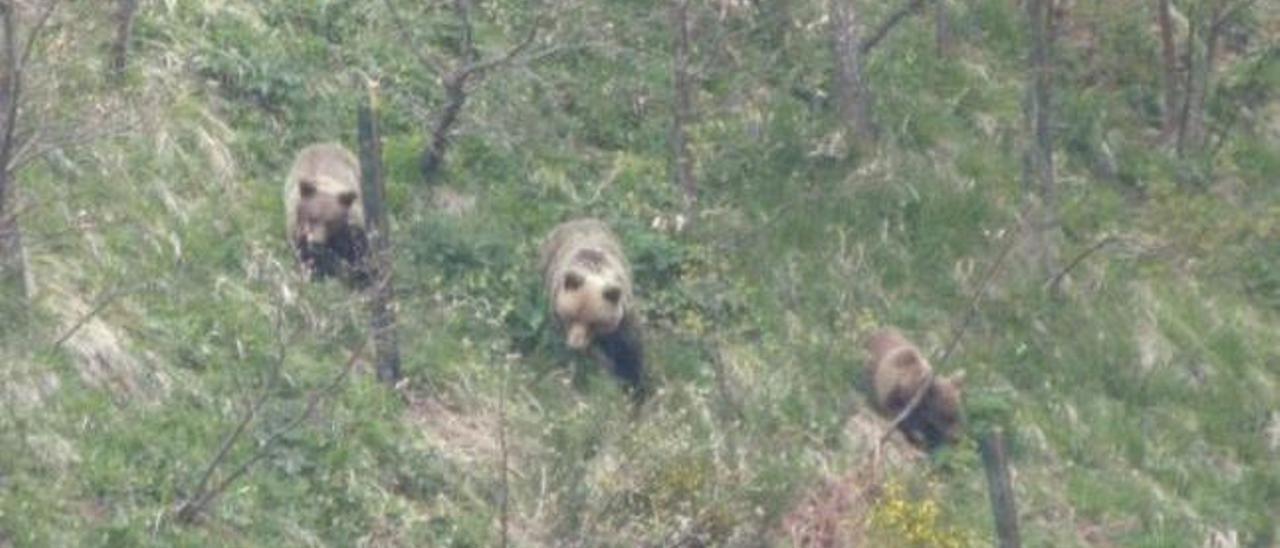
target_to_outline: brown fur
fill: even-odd
[[[629,266],[616,235],[602,221],[587,218],[570,221],[558,225],[547,237],[540,250],[540,266],[553,315],[565,332],[566,344],[577,351],[593,347],[606,360],[613,372],[636,388],[643,388],[643,361],[639,323],[632,308],[633,300]]]
[[[366,241],[364,211],[360,185],[359,164],[353,154],[339,144],[326,143],[309,146],[300,151],[285,182],[286,230],[297,256],[313,279],[342,274],[351,282],[361,286],[366,279]]]
[[[963,421],[961,413],[961,390],[963,375],[957,374],[947,377],[932,376],[932,367],[922,353],[896,329],[888,328],[876,331],[867,339],[866,346],[869,356],[866,368],[875,407],[884,417],[892,419],[902,413],[916,393],[923,388],[925,392],[919,404],[900,425],[900,429],[913,444],[931,449],[945,443],[953,443],[959,439]]]

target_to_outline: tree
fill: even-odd
[[[1157,19],[1160,33],[1164,91],[1164,111],[1162,133],[1163,138],[1168,142],[1178,131],[1180,106],[1180,86],[1177,56],[1177,47],[1174,34],[1171,0],[1157,0]]]
[[[693,159],[689,150],[686,126],[692,121],[693,113],[689,67],[689,45],[688,0],[673,0],[670,10],[673,46],[672,73],[673,83],[672,122],[669,141],[672,149],[673,181],[682,192],[685,200],[686,215],[692,213],[697,201],[697,185],[693,169]]]
[[[951,11],[950,0],[935,0],[935,45],[939,56],[950,56],[954,40],[951,25]]]
[[[1047,277],[1056,271],[1058,222],[1056,212],[1056,187],[1054,171],[1052,118],[1051,114],[1052,96],[1052,48],[1054,32],[1051,0],[1027,0],[1026,9],[1030,24],[1031,44],[1027,93],[1024,105],[1024,113],[1030,139],[1024,155],[1024,187],[1031,206],[1027,209],[1029,218],[1024,220],[1032,225],[1029,235],[1041,268]]]
[[[1177,153],[1181,156],[1191,150],[1203,147],[1207,136],[1207,98],[1211,89],[1222,32],[1227,24],[1239,13],[1253,4],[1253,0],[1207,0],[1207,15],[1202,5],[1201,14],[1190,21],[1185,57],[1186,67],[1183,101],[1179,118],[1176,146]]]
[[[13,0],[2,0],[0,4],[0,25],[4,34],[0,39],[0,299],[8,301],[18,295],[24,302],[30,286],[17,213],[14,209],[15,185],[17,166],[21,164],[18,152],[29,142],[30,136],[22,136],[18,132],[27,66],[30,60],[34,44],[45,28],[57,4],[56,0],[48,0],[35,7],[35,17],[23,25],[26,15]],[[25,37],[21,37],[21,26],[26,26]]]
[[[127,66],[129,47],[132,38],[134,22],[138,10],[139,0],[118,0],[116,16],[116,34],[111,46],[108,70],[108,77],[112,80],[118,82],[123,79]]]
[[[428,131],[429,139],[420,157],[419,168],[423,182],[430,185],[434,183],[448,147],[450,134],[466,103],[470,86],[481,80],[492,70],[514,61],[537,37],[537,25],[532,25],[526,36],[519,42],[502,55],[482,60],[475,42],[471,14],[472,8],[470,0],[452,0],[452,9],[460,27],[459,46],[459,59],[450,64],[417,44],[410,33],[406,20],[400,13],[393,0],[384,1],[398,30],[410,47],[417,49],[419,60],[426,69],[440,76],[440,81],[445,93],[445,102]],[[556,52],[556,48],[549,48],[526,58],[525,62]]]
[[[871,116],[873,98],[865,80],[863,63],[864,47],[859,38],[858,15],[850,0],[830,0],[829,8],[831,41],[834,59],[834,88],[839,114],[854,144],[859,147],[874,141],[877,131]],[[868,42],[865,47],[868,51],[876,42]]]

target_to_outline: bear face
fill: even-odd
[[[617,330],[625,313],[622,283],[614,271],[604,268],[604,259],[598,251],[586,249],[577,252],[571,261],[571,266],[564,271],[559,280],[559,290],[555,292],[553,307],[555,317],[565,328],[567,345],[576,350],[585,350],[596,337],[609,334]]]
[[[295,238],[301,244],[309,246],[326,246],[346,232],[351,223],[351,209],[358,196],[355,191],[346,191],[335,194],[327,192],[320,192],[316,181],[302,179],[299,183],[299,202],[296,211]]]

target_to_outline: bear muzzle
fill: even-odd
[[[567,345],[574,350],[583,350],[587,348],[590,343],[590,330],[586,325],[577,323],[569,326],[567,333]]]

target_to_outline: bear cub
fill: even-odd
[[[878,412],[887,418],[894,419],[906,408],[917,391],[922,388],[926,391],[917,407],[904,419],[899,428],[912,444],[930,451],[944,444],[953,443],[959,440],[962,426],[961,406],[962,372],[946,377],[933,376],[931,366],[921,352],[896,329],[886,328],[875,332],[865,341],[869,357],[866,366],[866,374],[870,382],[873,402]]]
[[[349,150],[336,143],[312,144],[299,152],[285,182],[284,195],[287,235],[297,258],[313,282],[335,276],[356,287],[366,286],[369,281],[367,254],[368,248],[358,160]]]
[[[617,237],[603,221],[586,218],[561,223],[549,233],[540,248],[540,269],[553,316],[565,334],[567,346],[578,351],[591,349],[615,375],[627,383],[627,387],[635,400],[643,400],[647,395],[642,344],[639,321],[634,310],[630,268]]]

